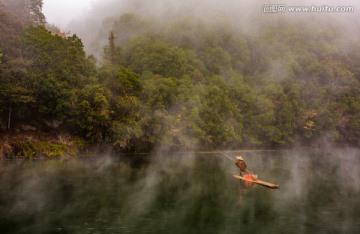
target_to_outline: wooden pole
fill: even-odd
[[[235,162],[234,158],[233,160],[232,158],[221,151],[219,150],[217,150],[217,151],[232,161]]]
[[[234,158],[233,160],[232,158],[221,151],[219,150],[217,150],[217,151],[232,161],[235,162]],[[253,175],[253,173],[252,173],[248,170],[246,168],[246,170],[249,174]]]

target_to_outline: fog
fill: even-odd
[[[231,176],[239,172],[233,163],[219,154],[172,153],[162,154],[160,145],[156,155],[118,156],[101,155],[97,157],[44,161],[23,161],[1,162],[0,179],[1,226],[4,226],[5,233],[28,233],[35,230],[39,233],[59,232],[86,233],[172,233],[222,233],[234,233],[240,229],[247,233],[354,233],[360,229],[359,217],[360,171],[360,154],[358,149],[348,148],[339,149],[327,146],[317,150],[292,149],[285,151],[253,151],[225,152],[232,157],[242,153],[250,170],[259,175],[259,179],[279,184],[280,190],[271,190],[254,184],[248,187]],[[284,19],[291,22],[307,22],[306,26],[317,30],[329,21],[338,23],[343,29],[341,37],[358,40],[359,30],[359,3],[355,1],[296,1],[296,5],[304,4],[356,6],[354,13],[262,13],[263,1],[220,1],[211,0],[195,1],[153,0],[121,1],[107,0],[92,3],[89,9],[75,16],[63,13],[69,23],[66,29],[78,35],[82,39],[89,54],[93,53],[99,58],[117,19],[124,13],[131,13],[139,16],[148,22],[152,30],[164,32],[177,21],[186,21],[209,28],[225,25],[236,34],[244,34],[248,40],[255,40],[260,30],[268,23],[273,27],[276,21],[279,28]],[[284,58],[273,60],[268,73],[279,79],[289,76],[290,61]],[[117,43],[125,45],[131,33],[119,31],[116,35]],[[295,5],[294,1],[279,1],[275,4]],[[294,30],[302,30],[299,23]]]
[[[312,1],[295,1],[281,0],[272,3],[257,1],[241,1],[231,0],[223,1],[207,0],[195,1],[156,0],[152,1],[138,0],[134,1],[126,0],[107,0],[90,2],[76,17],[70,12],[63,11],[62,17],[69,21],[66,31],[77,34],[83,40],[87,54],[94,54],[101,62],[104,46],[108,44],[109,33],[114,32],[116,45],[126,49],[127,43],[134,37],[144,35],[149,32],[160,36],[164,42],[186,49],[191,48],[200,59],[202,54],[196,49],[202,47],[195,45],[205,43],[207,38],[221,34],[234,36],[238,47],[232,61],[241,76],[249,76],[248,81],[255,77],[260,84],[262,80],[272,81],[282,81],[295,76],[296,65],[304,70],[309,68],[309,64],[316,66],[317,62],[321,63],[326,58],[331,56],[338,57],[345,55],[340,62],[347,63],[348,54],[342,52],[353,50],[353,46],[358,44],[360,32],[359,2],[355,1],[326,1],[322,0]],[[354,7],[354,12],[300,12],[290,12],[290,8],[285,8],[284,12],[269,13],[267,6],[274,6],[278,6],[283,4],[287,7],[306,6],[327,7],[345,6]],[[331,70],[331,65],[322,64],[321,70],[332,74],[343,73],[329,78],[335,80],[331,85],[331,94],[343,92],[342,87],[336,83],[336,79],[340,80],[354,80],[354,74],[347,71]],[[307,108],[312,108],[308,103],[314,100],[313,96],[321,92],[318,90],[305,90],[311,87],[310,82],[306,88],[302,87],[305,98],[304,102]],[[252,57],[260,58],[256,65],[252,67]],[[192,45],[187,47],[182,44],[182,40]],[[297,77],[300,83],[305,81],[304,77]],[[238,60],[243,64],[244,68],[237,64]],[[232,48],[226,48],[228,54]],[[265,34],[268,29],[271,34]],[[302,76],[308,76],[305,71]],[[326,133],[320,133],[326,138]],[[222,60],[221,55],[217,59]],[[271,40],[272,34],[275,39]],[[226,44],[225,38],[222,43]],[[137,73],[132,67],[126,67],[132,69]]]
[[[250,170],[258,174],[260,179],[280,184],[280,189],[274,190],[257,185],[246,186],[231,175],[239,173],[233,162],[217,153],[197,154],[188,153],[160,155],[126,156],[108,156],[46,161],[1,161],[0,183],[1,224],[3,233],[42,233],[46,232],[119,233],[233,233],[240,228],[245,233],[277,233],[281,232],[294,233],[353,233],[360,228],[358,218],[360,205],[358,201],[360,170],[359,150],[353,149],[328,149],[320,151],[304,151],[300,150],[282,151],[257,151],[225,152],[232,158],[241,153],[246,161]]]
[[[257,32],[259,25],[264,25],[267,21],[283,19],[294,21],[306,19],[311,25],[318,21],[335,21],[352,30],[359,28],[360,13],[358,1],[339,1],[335,0],[329,1],[288,1],[280,0],[274,3],[289,6],[354,6],[354,12],[348,13],[319,12],[313,13],[293,13],[286,11],[282,13],[265,13],[263,9],[267,2],[255,1],[243,1],[229,0],[223,1],[207,0],[195,1],[158,0],[150,1],[138,0],[134,1],[122,0],[106,0],[104,1],[88,1],[85,5],[85,1],[73,3],[65,3],[64,10],[60,12],[62,21],[61,26],[68,24],[65,29],[80,36],[85,44],[85,49],[89,52],[101,57],[102,48],[106,44],[108,35],[112,29],[114,21],[124,13],[129,13],[137,15],[146,20],[152,19],[157,21],[157,30],[162,31],[174,21],[189,20],[195,23],[200,21],[206,25],[218,24],[220,23],[232,27],[235,33],[241,32],[249,34],[253,34]],[[51,14],[60,15],[51,10],[46,11],[48,19],[54,18]],[[69,11],[66,9],[74,4],[74,9]],[[299,28],[295,30],[301,30],[301,26]],[[73,13],[77,11],[76,15]]]
[[[91,4],[96,1],[90,0],[79,0],[75,1],[71,0],[64,0],[60,1],[52,0],[43,0],[43,12],[47,19],[47,23],[55,25],[63,30],[67,30],[70,21],[83,17],[83,14],[89,11]]]

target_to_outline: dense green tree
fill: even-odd
[[[109,102],[109,120],[110,122],[109,127],[106,132],[106,141],[116,143],[120,148],[125,149],[131,148],[131,142],[133,142],[141,136],[142,132],[139,122],[139,114],[140,104],[139,96],[142,90],[142,83],[139,77],[133,72],[123,67],[118,67],[111,64],[106,64],[100,68],[98,76],[102,84],[110,91]]]
[[[146,33],[150,30],[152,31],[154,28],[154,21],[153,23],[151,19],[145,19],[138,15],[130,13],[124,13],[119,17],[114,19],[113,22],[112,30],[114,37],[115,44],[119,46],[123,46],[127,44],[136,37],[141,36],[145,33]]]
[[[109,92],[98,84],[89,84],[79,91],[77,99],[76,107],[76,111],[73,117],[76,122],[76,129],[79,133],[84,138],[93,142],[99,142],[104,141],[106,130],[109,124],[109,100],[108,102]]]
[[[13,116],[17,119],[19,119],[21,115],[20,106],[34,101],[33,92],[32,80],[28,79],[26,75],[31,62],[30,60],[22,57],[22,53],[20,48],[21,42],[21,33],[22,27],[15,18],[4,11],[4,9],[0,8],[0,31],[2,32],[0,36],[0,108],[0,112],[3,119],[6,119],[7,124],[7,128],[10,129],[12,125]]]
[[[11,129],[11,124],[13,117],[14,107],[16,112],[17,110],[19,115],[18,107],[24,104],[35,102],[34,91],[31,81],[26,76],[26,70],[28,66],[28,62],[21,59],[15,59],[10,61],[9,61],[4,65],[0,64],[0,107],[5,109],[7,113],[7,129]],[[16,119],[20,117],[15,114]]]
[[[125,49],[124,60],[125,60],[124,64],[129,68],[138,74],[141,74],[146,71],[166,77],[180,77],[198,70],[203,71],[203,64],[197,59],[193,52],[182,49],[167,43],[155,37],[143,37],[132,40]]]
[[[209,48],[204,48],[200,54],[200,57],[203,62],[208,70],[216,74],[219,74],[231,71],[232,68],[231,59],[230,55],[220,47],[207,47]]]
[[[118,46],[115,45],[115,37],[113,32],[110,32],[110,35],[108,39],[109,41],[109,45],[104,47],[104,61],[107,62],[111,63],[111,64],[116,66],[116,65],[120,66],[119,65],[123,64],[123,55],[122,48]]]
[[[221,77],[212,77],[208,84],[202,97],[203,98],[202,103],[203,104],[200,113],[201,117],[204,121],[204,129],[207,134],[207,143],[213,144],[215,147],[225,145],[234,141],[241,143],[242,141],[241,135],[242,123],[242,116],[240,110],[237,106],[237,102],[231,100],[230,97],[229,90],[221,79]]]
[[[46,21],[45,17],[42,11],[43,4],[43,0],[0,0],[0,2],[5,8],[7,12],[8,12],[18,19],[22,24],[26,24],[45,25]]]
[[[344,140],[358,145],[360,142],[360,87],[356,87],[342,97],[342,101],[345,105],[344,110],[340,119],[340,124],[338,125],[338,129],[340,133]]]
[[[357,41],[338,36],[344,31],[338,25],[321,20],[321,25],[316,21],[306,24],[301,20],[285,20],[280,16],[265,22],[259,22],[258,29],[251,34],[243,34],[241,30],[219,20],[206,22],[200,18],[179,20],[175,18],[164,23],[155,18],[151,19],[128,13],[105,21],[113,24],[109,26],[108,45],[104,47],[103,60],[98,63],[93,55],[86,58],[81,39],[75,35],[67,37],[53,35],[41,25],[45,22],[41,14],[42,0],[16,1],[0,0],[4,4],[0,9],[0,28],[4,33],[0,35],[0,115],[2,126],[12,127],[12,123],[31,121],[39,125],[46,123],[49,131],[68,131],[94,143],[98,142],[114,144],[121,150],[134,151],[150,150],[158,147],[162,149],[236,147],[275,147],[290,146],[300,141],[308,143],[317,139],[359,144],[360,119],[359,96],[360,84],[358,64],[359,48]],[[20,12],[28,12],[20,18]],[[302,30],[297,29],[301,24]]]
[[[158,75],[151,74],[147,74],[144,78],[144,89],[141,96],[142,101],[144,104],[143,108],[141,112],[142,117],[141,120],[142,128],[145,129],[144,134],[145,139],[153,144],[158,143],[160,144],[163,139],[167,139],[167,134],[171,130],[171,126],[173,122],[173,118],[170,112],[171,112],[174,105],[174,108],[178,93],[177,84],[178,83],[175,78],[164,78]],[[168,142],[165,144],[171,145],[173,142]]]
[[[44,27],[29,26],[24,30],[22,44],[25,58],[31,59],[32,63],[27,75],[33,82],[35,90],[36,103],[36,108],[40,114],[45,119],[49,118],[52,119],[64,120],[68,114],[70,114],[73,108],[72,104],[76,94],[76,89],[80,88],[84,83],[87,74],[85,70],[87,62],[81,40],[75,35],[65,38],[51,35]]]
[[[352,73],[343,62],[328,59],[315,62],[310,65],[304,70],[303,77],[303,86],[302,99],[305,101],[307,110],[314,110],[318,114],[313,118],[314,130],[312,136],[313,138],[325,136],[328,138],[337,139],[339,136],[337,132],[337,127],[340,123],[341,114],[342,110],[339,106],[338,100],[343,94],[352,89],[352,87],[359,87],[359,82],[354,77]]]

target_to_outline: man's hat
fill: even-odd
[[[245,160],[241,157],[243,156],[237,156],[236,159],[241,160]]]

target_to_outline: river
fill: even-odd
[[[177,153],[162,155],[111,156],[103,155],[53,160],[22,160],[0,161],[0,233],[135,233],[198,234],[273,233],[360,233],[360,151],[353,149],[327,149],[313,151],[257,151],[241,152],[250,170],[258,174],[260,179],[280,185],[280,189],[271,189],[258,185],[247,185],[231,176],[239,172],[232,161],[217,153]],[[230,156],[234,157],[239,153],[227,152]]]

